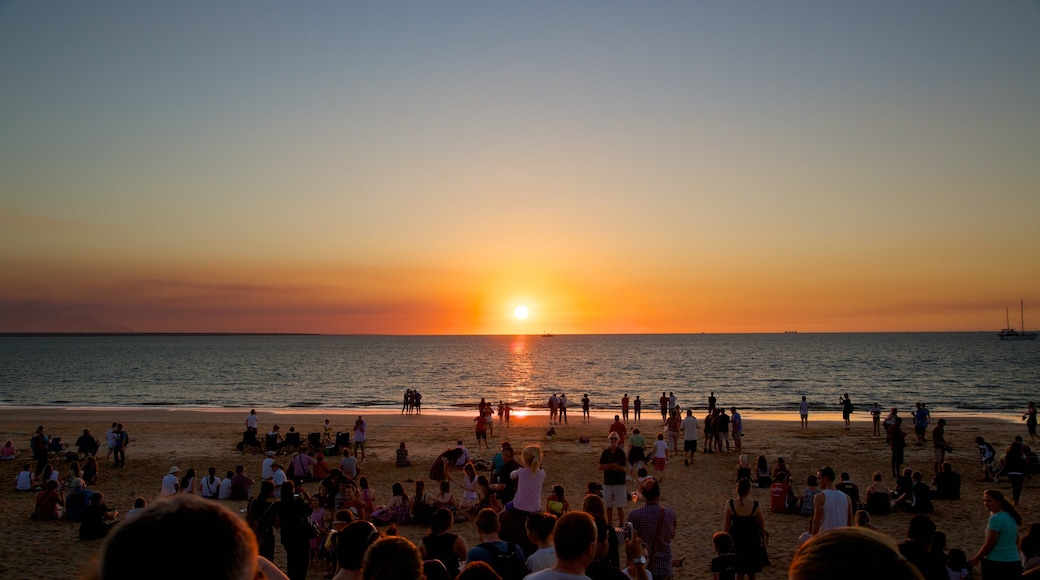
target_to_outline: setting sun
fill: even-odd
[[[517,305],[514,310],[514,314],[515,318],[520,319],[526,319],[529,315],[529,308],[525,305]]]

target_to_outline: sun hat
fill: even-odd
[[[175,466],[172,466],[168,472],[168,474],[174,474],[179,472],[180,471],[179,467]]]

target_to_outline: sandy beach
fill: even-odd
[[[104,492],[107,504],[125,514],[137,496],[157,497],[161,479],[172,465],[204,472],[212,465],[221,474],[241,463],[257,479],[263,455],[236,450],[248,409],[207,411],[117,409],[105,410],[61,410],[46,408],[0,408],[0,443],[12,438],[19,450],[18,460],[0,463],[0,475],[7,483],[0,495],[0,541],[8,555],[0,561],[0,578],[79,578],[92,566],[101,543],[78,540],[78,524],[67,522],[38,522],[30,520],[35,494],[15,491],[12,481],[24,462],[30,461],[29,440],[37,425],[44,425],[48,433],[72,444],[85,427],[101,439],[113,420],[123,423],[131,438],[125,469],[114,469],[102,463],[99,480],[91,489]],[[546,487],[562,482],[573,509],[579,505],[588,481],[603,481],[597,465],[610,421],[600,416],[583,425],[579,414],[572,413],[570,424],[557,428],[558,438],[546,441],[547,413],[514,418],[509,428],[495,424],[490,451],[476,451],[470,415],[401,415],[395,412],[374,414],[367,411],[368,439],[363,471],[376,491],[377,503],[388,500],[392,483],[427,478],[429,465],[436,455],[462,438],[474,457],[489,459],[506,438],[517,448],[536,442],[545,450]],[[891,488],[889,453],[882,437],[873,437],[870,420],[861,413],[850,431],[843,430],[840,420],[812,420],[806,430],[798,422],[744,414],[744,451],[753,462],[761,454],[771,463],[781,455],[793,470],[796,491],[803,487],[807,476],[826,465],[849,472],[864,494],[873,471],[880,471]],[[710,578],[711,534],[722,529],[724,501],[734,496],[737,454],[697,454],[692,466],[684,467],[681,456],[671,460],[664,474],[663,502],[676,510],[680,527],[672,549],[675,558],[686,558],[683,568],[675,570],[679,578]],[[964,549],[970,557],[982,543],[987,515],[980,500],[982,491],[991,485],[1010,495],[1010,484],[982,482],[974,438],[980,434],[1001,451],[1015,435],[1026,435],[1024,424],[997,418],[947,416],[947,438],[955,448],[949,458],[963,478],[961,501],[937,501],[933,519],[948,538],[948,547]],[[765,513],[770,537],[769,553],[772,563],[760,578],[783,578],[807,520],[800,516]],[[323,419],[331,418],[334,430],[348,431],[358,413],[276,412],[258,408],[261,433],[277,422],[286,432],[291,425],[303,434],[320,430]],[[932,447],[914,445],[910,433],[905,465],[932,477]],[[1036,478],[1027,480],[1020,505],[1026,527],[1040,518]],[[872,519],[876,528],[902,541],[911,515],[901,513]],[[646,413],[638,426],[649,441],[662,428],[659,415]],[[407,444],[414,467],[394,467],[394,451],[403,440]],[[471,521],[455,525],[470,546],[477,541]],[[402,526],[399,533],[417,541],[427,530],[416,526]],[[754,489],[751,495],[768,508],[768,490]],[[64,479],[69,466],[62,458],[54,460]],[[278,546],[275,563],[284,566],[284,552]],[[237,512],[246,502],[227,502]],[[592,438],[588,445],[577,442],[582,435]],[[320,578],[322,573],[315,567],[309,577]],[[944,415],[933,413],[933,422]]]

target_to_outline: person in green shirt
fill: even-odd
[[[644,452],[645,440],[638,428],[635,428],[629,440],[628,461],[631,472],[628,478],[629,482],[635,476],[639,469],[645,467],[645,450]]]

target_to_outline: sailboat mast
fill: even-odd
[[[1022,333],[1025,334],[1024,323],[1024,299],[1020,299],[1021,323]]]

